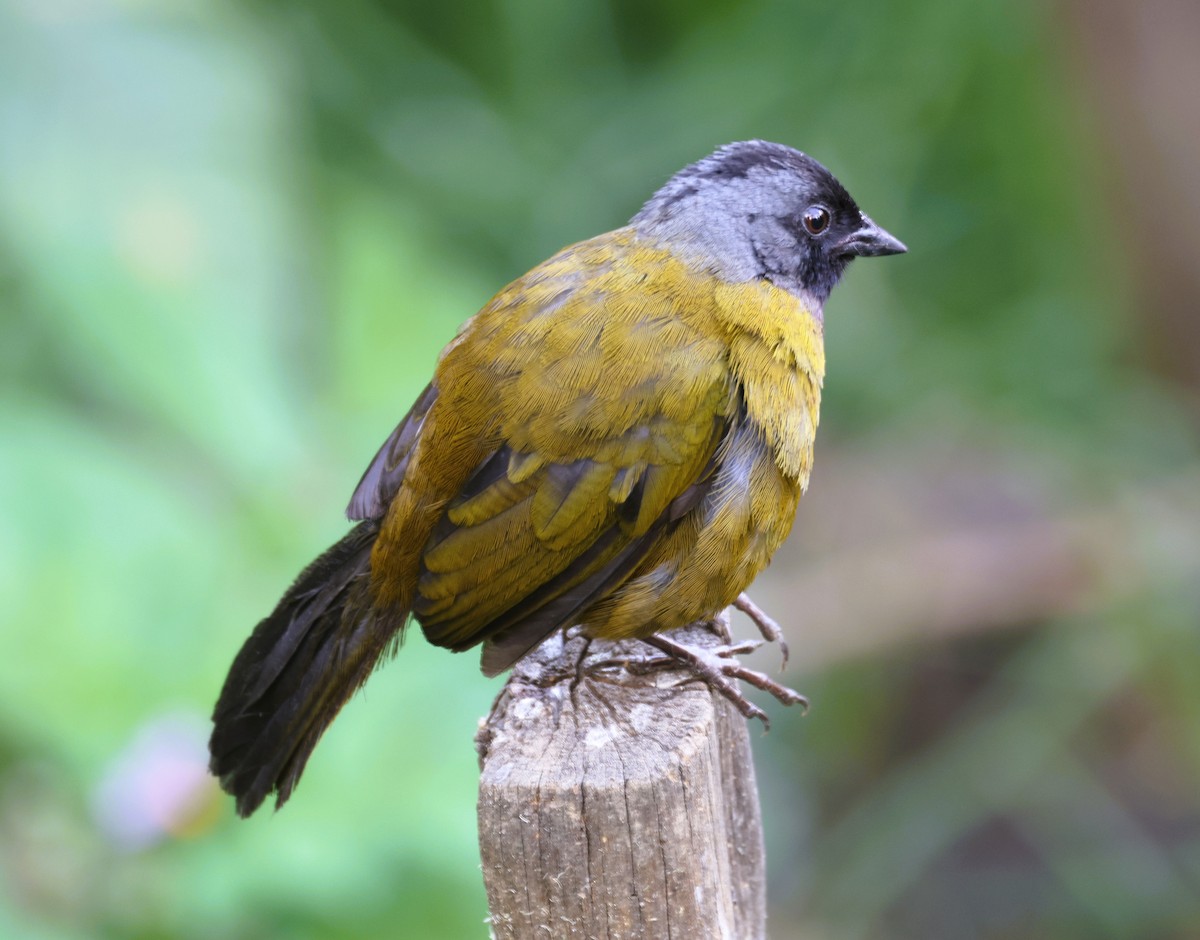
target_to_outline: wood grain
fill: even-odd
[[[639,642],[589,644],[583,669],[575,669],[586,646],[581,638],[551,641],[518,666],[477,735],[482,771],[478,808],[481,855],[494,937],[509,940],[529,938],[759,938],[765,930],[765,863],[760,812],[746,722],[730,704],[677,668],[646,670],[645,664],[660,654]],[[692,626],[671,636],[694,645],[716,645],[722,641],[710,631]]]

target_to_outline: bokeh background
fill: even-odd
[[[809,717],[772,708],[775,730],[755,743],[769,839],[771,935],[778,938],[1194,938],[1200,935],[1200,6],[1165,0],[798,2],[794,0],[483,0],[473,4],[287,0],[2,0],[0,25],[0,936],[19,938],[449,938],[485,936],[486,909],[474,841],[474,728],[499,686],[479,676],[475,657],[432,652],[417,636],[332,728],[286,812],[239,822],[203,774],[207,715],[235,649],[300,567],[346,528],[339,512],[370,457],[427,379],[438,350],[495,289],[563,245],[622,223],[668,174],[726,141],[756,136],[798,145],[831,166],[870,214],[910,245],[908,256],[854,265],[827,308],[828,381],[815,475],[794,535],[756,592],[783,619],[794,654],[787,678],[815,702]]]

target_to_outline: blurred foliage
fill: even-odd
[[[475,848],[473,727],[499,685],[415,638],[328,734],[286,814],[238,822],[202,775],[205,717],[236,647],[298,569],[344,529],[337,511],[369,458],[426,380],[438,350],[495,289],[562,245],[622,223],[668,174],[726,141],[757,136],[799,146],[832,167],[869,213],[911,246],[905,258],[855,266],[827,309],[830,373],[815,481],[790,547],[762,588],[799,616],[787,626],[813,715],[780,715],[760,751],[775,937],[1191,937],[1200,934],[1200,516],[1196,390],[1158,375],[1143,349],[1174,342],[1141,321],[1137,260],[1122,220],[1122,182],[1071,54],[1071,19],[1042,4],[932,0],[867,3],[487,0],[470,6],[373,0],[10,0],[0,8],[0,577],[6,653],[0,660],[0,935],[18,937],[483,937],[486,909]],[[968,529],[994,549],[1017,520],[1033,525],[1030,545],[1057,545],[1036,525],[1066,520],[1073,567],[1038,594],[1022,581],[991,603],[929,604],[966,581],[957,567],[910,563],[933,534]],[[855,587],[818,604],[828,557],[850,572]],[[873,513],[841,481],[875,471]],[[876,632],[853,606],[882,598]]]

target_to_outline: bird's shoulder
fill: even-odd
[[[613,447],[626,448],[625,459],[673,462],[671,452],[681,435],[691,440],[709,435],[714,410],[724,407],[729,381],[728,337],[716,325],[716,284],[702,272],[693,271],[669,250],[638,238],[631,230],[620,229],[564,249],[501,291],[464,329],[439,362],[437,383],[441,388],[479,386],[479,376],[486,376],[485,406],[492,412],[498,436],[518,453],[534,453],[547,460],[575,459],[584,454],[606,460],[617,456]]]

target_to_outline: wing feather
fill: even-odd
[[[391,500],[403,481],[413,449],[421,433],[426,417],[438,394],[435,383],[429,383],[408,413],[380,448],[357,485],[346,512],[350,520],[378,519],[384,515]]]
[[[460,650],[486,640],[485,671],[502,669],[627,577],[707,486],[714,457],[729,426],[732,393],[727,339],[701,327],[695,310],[716,302],[669,254],[649,250],[620,231],[567,249],[503,291],[464,328],[440,360],[435,380],[368,469],[351,505],[356,512],[378,511],[406,473],[438,501],[437,518],[423,536],[411,609],[431,642]],[[405,557],[403,520],[394,509],[383,527],[389,541],[380,561]],[[460,464],[477,440],[473,467]]]

